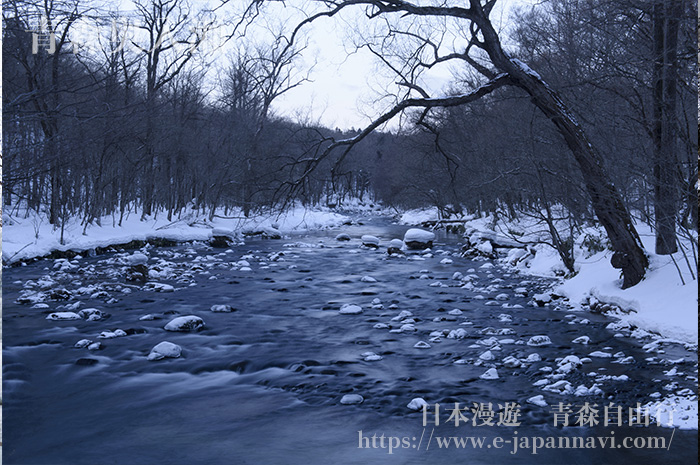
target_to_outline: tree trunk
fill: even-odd
[[[498,36],[482,9],[476,13],[481,15],[475,20],[484,35],[484,46],[494,65],[501,71],[509,74],[517,86],[529,94],[533,102],[555,125],[567,144],[579,166],[596,215],[608,234],[614,253],[612,261],[613,266],[622,270],[623,278],[623,289],[633,286],[643,279],[648,264],[648,260],[629,213],[625,207],[619,193],[613,184],[608,181],[603,166],[602,160],[589,141],[583,130],[571,115],[568,109],[556,92],[536,73],[519,60],[510,58],[502,49]]]
[[[677,61],[679,0],[672,0],[668,2],[658,0],[654,2],[653,15],[654,67],[653,115],[654,161],[653,169],[654,183],[654,213],[656,233],[656,254],[674,254],[677,250],[676,223],[676,215],[678,207],[678,189],[679,185],[676,173],[677,163],[676,125],[677,77],[676,73]]]

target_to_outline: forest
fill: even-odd
[[[421,86],[421,73],[442,62],[458,59],[444,105],[418,109],[400,105],[401,124],[389,127],[374,123],[367,128],[332,129],[311,118],[278,116],[274,102],[296,86],[311,85],[301,29],[264,24],[264,35],[251,28],[268,14],[267,2],[223,2],[216,5],[180,0],[139,0],[123,13],[93,0],[3,1],[3,182],[5,211],[40,212],[58,230],[70,218],[80,218],[85,227],[110,214],[119,225],[126,212],[175,218],[190,210],[213,216],[239,207],[245,216],[265,208],[284,208],[295,202],[341,206],[345,198],[367,199],[398,208],[437,206],[443,214],[496,212],[509,217],[531,215],[551,226],[556,221],[567,221],[570,230],[553,234],[563,252],[575,231],[587,222],[603,221],[615,249],[635,248],[633,231],[619,246],[595,202],[601,189],[614,189],[615,210],[629,210],[635,219],[649,224],[657,231],[657,254],[677,251],[677,236],[697,229],[697,138],[695,133],[697,78],[696,5],[692,1],[612,0],[550,0],[534,6],[516,6],[513,19],[500,35],[507,40],[507,55],[535,72],[567,110],[573,130],[585,135],[597,173],[588,175],[562,129],[525,86],[496,84],[462,106],[448,100],[487,88],[501,68],[489,60],[483,25],[472,22],[471,31],[458,32],[468,39],[465,50],[445,54],[445,31],[430,30],[422,12],[407,10],[410,21],[379,20],[412,4],[405,2],[307,2],[303,24],[358,4],[368,12],[366,30],[357,25],[356,42],[371,51],[380,65],[396,76],[397,87],[385,90],[387,99],[405,104],[412,97],[430,97]],[[205,46],[214,25],[223,29],[225,53],[213,61]],[[474,2],[466,12],[478,7],[486,18],[496,2]],[[607,176],[598,189],[590,181]],[[94,36],[81,37],[91,23]],[[608,223],[625,223],[625,213]]]

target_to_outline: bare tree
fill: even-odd
[[[533,102],[552,122],[565,141],[579,167],[596,215],[606,230],[614,251],[613,266],[622,270],[625,288],[637,284],[644,276],[648,262],[632,220],[615,186],[608,181],[601,157],[594,148],[582,128],[554,89],[522,61],[512,57],[503,47],[489,17],[496,0],[469,0],[469,7],[442,2],[431,5],[416,4],[402,0],[326,0],[318,2],[320,10],[298,23],[290,37],[290,44],[302,28],[320,18],[337,16],[341,11],[354,7],[362,7],[368,21],[394,20],[391,26],[418,45],[412,56],[417,57],[410,73],[400,72],[408,78],[398,84],[409,91],[403,93],[394,107],[376,119],[354,138],[335,141],[308,163],[304,177],[335,149],[344,148],[342,159],[354,145],[395,116],[409,109],[422,109],[417,121],[421,123],[432,109],[468,104],[505,86],[513,86],[527,93]],[[438,64],[453,61],[468,64],[488,80],[470,92],[442,97],[433,97],[412,78],[421,69],[430,68]],[[469,33],[468,45],[444,55],[445,44],[434,43],[424,32],[432,27],[444,27],[449,24]],[[259,14],[266,0],[255,0],[247,10],[253,19]]]

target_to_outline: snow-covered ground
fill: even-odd
[[[620,272],[610,265],[611,250],[592,252],[584,244],[584,239],[595,239],[604,244],[605,236],[601,229],[586,228],[576,240],[574,252],[576,275],[561,282],[553,291],[566,297],[574,307],[579,307],[593,297],[601,302],[615,305],[625,311],[614,315],[625,323],[685,343],[698,344],[698,292],[697,269],[693,268],[692,274],[681,251],[669,257],[654,254],[654,233],[648,225],[639,222],[636,226],[650,259],[650,268],[644,280],[636,286],[625,290],[621,289]],[[534,220],[528,218],[517,221],[494,220],[492,216],[463,218],[467,231],[474,230],[515,238],[522,242],[536,242],[548,235],[541,225],[537,226]],[[566,275],[566,269],[557,252],[548,245],[540,243],[530,246],[535,254],[517,265],[519,271],[534,275],[555,277]],[[399,222],[412,225],[439,219],[437,208],[404,212]],[[688,240],[685,244],[691,266],[693,262],[691,245]],[[674,258],[678,266],[673,263]]]
[[[3,217],[2,257],[3,263],[7,264],[26,259],[45,256],[56,250],[88,251],[92,249],[139,240],[162,239],[178,241],[208,240],[211,236],[214,228],[240,232],[248,230],[275,229],[284,234],[292,231],[315,230],[335,227],[349,220],[347,216],[323,207],[319,207],[308,209],[301,206],[297,206],[281,214],[270,213],[245,218],[241,212],[229,211],[225,218],[215,216],[210,222],[205,215],[197,215],[193,213],[171,221],[163,214],[141,221],[139,213],[133,213],[125,217],[121,226],[117,225],[119,217],[106,216],[100,219],[99,224],[88,225],[83,234],[84,226],[77,220],[68,220],[64,232],[64,243],[60,244],[60,230],[54,229],[43,215],[38,215],[32,211],[27,215],[25,211],[17,212],[11,208],[6,208]]]

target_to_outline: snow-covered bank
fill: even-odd
[[[3,263],[8,264],[22,260],[46,256],[55,251],[74,251],[81,252],[117,244],[124,244],[134,241],[146,241],[156,239],[164,239],[179,242],[207,240],[211,237],[213,229],[217,228],[240,232],[247,231],[276,229],[282,233],[296,231],[324,229],[338,226],[349,221],[349,217],[326,208],[320,207],[307,209],[300,205],[280,214],[273,213],[245,218],[241,212],[229,212],[224,219],[223,212],[209,221],[206,215],[189,214],[169,222],[165,214],[161,214],[154,218],[148,218],[142,221],[138,212],[127,215],[119,226],[112,216],[105,216],[97,223],[88,226],[83,234],[84,226],[77,220],[68,220],[64,230],[64,244],[60,243],[61,231],[54,229],[43,215],[38,215],[34,212],[9,215],[12,209],[8,208],[3,215],[2,246],[2,255]]]
[[[698,344],[698,291],[697,270],[693,269],[694,279],[680,251],[672,257],[653,254],[655,235],[648,225],[639,223],[637,228],[645,248],[650,257],[650,268],[644,280],[636,286],[625,290],[621,289],[620,272],[610,265],[611,250],[591,251],[587,244],[594,242],[600,245],[605,243],[605,235],[600,228],[585,228],[583,234],[576,238],[574,252],[576,275],[564,280],[553,289],[555,293],[567,297],[572,306],[581,308],[592,296],[601,302],[619,306],[625,313],[619,312],[613,315],[629,325],[686,343]],[[494,220],[493,216],[480,217],[450,218],[464,223],[468,235],[481,234],[497,234],[507,238],[514,238],[523,243],[529,243],[530,256],[514,265],[506,257],[500,260],[518,268],[521,272],[541,276],[560,277],[566,274],[566,269],[557,252],[551,247],[540,242],[547,239],[547,231],[529,217],[518,221]],[[440,220],[437,209],[405,211],[400,220],[402,224],[413,224]],[[690,243],[685,244],[690,251]],[[685,284],[680,280],[681,273]],[[679,266],[674,265],[673,258]]]

